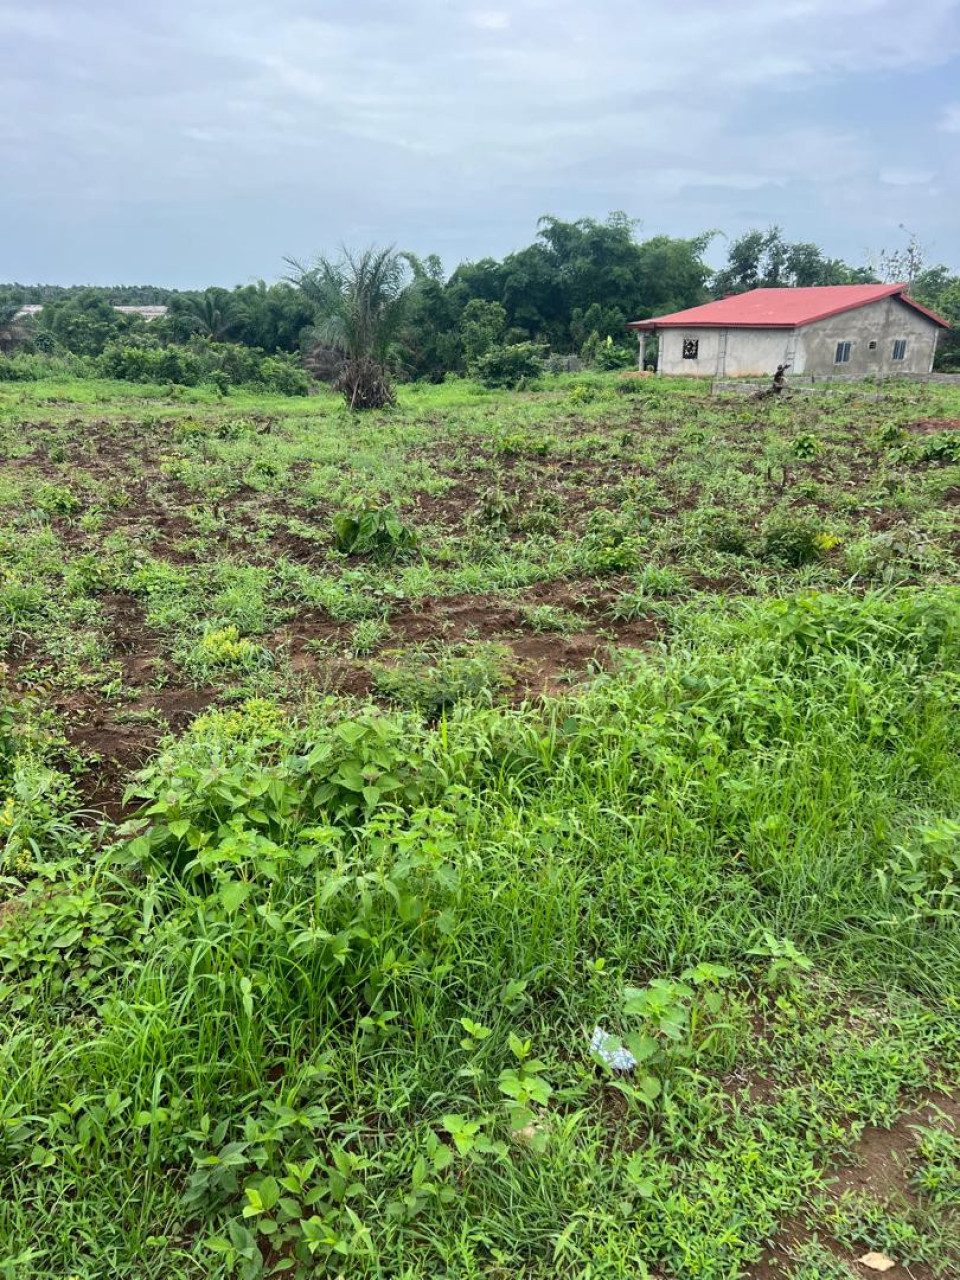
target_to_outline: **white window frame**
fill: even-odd
[[[836,365],[842,365],[850,362],[852,351],[852,341],[841,341],[836,344],[834,363]]]

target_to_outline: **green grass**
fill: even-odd
[[[794,1252],[793,1274],[813,1278],[872,1247],[949,1277],[960,1263],[955,1134],[928,1122],[904,1176],[910,1204],[830,1191],[831,1164],[855,1150],[864,1125],[888,1126],[915,1102],[958,1083],[960,968],[960,596],[947,502],[951,463],[888,455],[874,443],[877,422],[957,416],[950,389],[894,387],[880,403],[855,391],[760,410],[680,384],[620,396],[610,378],[571,405],[568,379],[529,394],[491,395],[464,383],[404,391],[397,412],[350,420],[332,400],[169,404],[137,427],[150,393],[84,403],[75,387],[5,390],[2,630],[6,696],[0,719],[0,928],[0,1275],[45,1280],[106,1275],[141,1280],[281,1274],[391,1278],[743,1277],[787,1218],[817,1237]],[[418,536],[404,557],[338,551],[334,515],[390,506]],[[849,548],[901,526],[917,537],[878,570],[851,567]],[[538,698],[532,663],[562,667],[580,653],[582,682],[561,697]],[[616,1075],[589,1051],[594,1026],[609,1030],[639,1062]],[[518,501],[477,512],[470,498],[487,472]],[[99,823],[86,809],[130,786],[126,809]],[[584,633],[621,651],[600,674]],[[817,456],[798,460],[792,442],[813,431]],[[523,524],[532,502],[556,521]]]

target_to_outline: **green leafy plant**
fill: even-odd
[[[935,1207],[956,1210],[960,1205],[960,1137],[953,1128],[931,1125],[918,1128],[916,1132],[916,1148],[913,1156],[909,1182],[914,1191],[926,1198]]]
[[[497,487],[492,487],[485,490],[480,494],[476,513],[478,521],[495,530],[500,531],[510,528],[516,516],[517,506],[516,499]]]
[[[910,843],[896,846],[893,856],[886,866],[876,871],[884,893],[893,899],[902,898],[912,905],[914,917],[925,919],[955,919],[960,913],[960,822],[946,817],[935,823],[918,827]]]
[[[624,1019],[640,1024],[623,1035],[622,1043],[636,1060],[636,1073],[625,1087],[630,1096],[649,1106],[659,1098],[663,1089],[686,1064],[693,1066],[699,1056],[708,1050],[722,1028],[717,1015],[722,1011],[725,1001],[722,986],[734,974],[724,966],[703,962],[683,972],[680,979],[654,979],[644,987],[624,987],[622,1007]]]
[[[834,546],[838,544],[838,539],[826,533],[812,521],[799,516],[773,515],[764,521],[761,531],[760,552],[763,559],[789,567],[796,568],[819,560]]]
[[[490,701],[507,680],[509,651],[495,644],[463,644],[451,646],[425,646],[387,664],[382,662],[373,666],[374,686],[381,694],[398,705],[419,710],[428,720],[433,721],[456,704],[468,700]]]
[[[382,560],[388,560],[412,554],[418,549],[419,541],[415,531],[401,520],[393,509],[368,507],[337,514],[333,521],[336,548],[345,555],[370,555]]]
[[[930,461],[952,463],[960,462],[960,432],[956,431],[950,432],[945,431],[928,436],[920,447],[920,458],[924,461]]]
[[[795,986],[801,974],[808,972],[813,968],[812,962],[801,952],[790,939],[777,937],[768,930],[764,930],[762,940],[746,953],[750,955],[768,960],[764,980],[772,988],[783,989]]]
[[[545,1123],[543,1110],[551,1099],[553,1088],[545,1076],[546,1064],[532,1054],[532,1045],[529,1039],[523,1040],[511,1031],[508,1044],[517,1065],[502,1070],[499,1077],[499,1089],[506,1099],[506,1110],[512,1130],[523,1134],[533,1149],[544,1150],[548,1141],[548,1130]]]
[[[813,432],[804,432],[795,436],[791,443],[791,450],[796,458],[808,460],[818,457],[822,447],[819,439]]]
[[[197,644],[194,653],[194,664],[201,668],[217,667],[248,671],[262,665],[267,659],[267,653],[252,640],[241,635],[237,626],[229,625],[205,631]]]
[[[532,382],[541,375],[546,354],[546,348],[533,342],[522,342],[503,346],[493,346],[475,360],[470,372],[483,386],[493,389],[500,388],[516,389]]]

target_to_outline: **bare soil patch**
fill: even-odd
[[[849,1161],[832,1169],[829,1191],[830,1199],[838,1200],[847,1192],[865,1193],[878,1202],[906,1206],[916,1204],[917,1199],[908,1182],[909,1165],[917,1142],[916,1127],[946,1126],[960,1128],[960,1100],[943,1093],[935,1093],[919,1106],[903,1114],[887,1129],[867,1125],[850,1155]],[[799,1215],[785,1222],[765,1252],[766,1256],[746,1272],[747,1280],[787,1280],[792,1273],[789,1255],[816,1235]],[[841,1245],[819,1234],[820,1242],[849,1267],[851,1275],[864,1277],[878,1274],[856,1260],[874,1246],[868,1242],[852,1256]],[[925,1264],[902,1264],[898,1264],[884,1273],[893,1280],[934,1280],[935,1272]]]

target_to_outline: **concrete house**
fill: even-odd
[[[759,289],[671,314],[630,323],[640,339],[640,369],[644,367],[646,334],[653,333],[659,338],[658,372],[668,375],[720,377],[773,374],[779,364],[790,364],[790,374],[860,377],[925,374],[931,372],[940,328],[949,327],[944,319],[906,296],[904,284]]]

